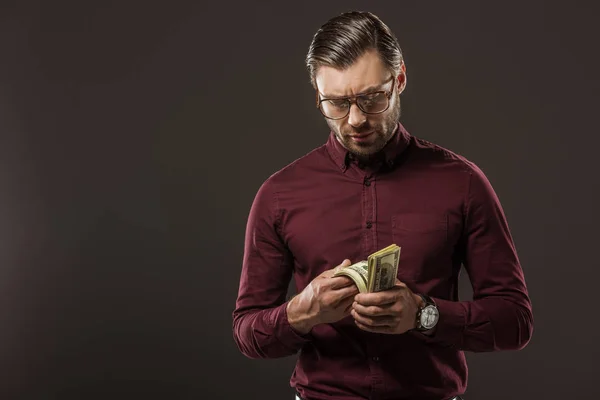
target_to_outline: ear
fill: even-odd
[[[398,90],[398,94],[400,94],[404,91],[407,82],[406,69],[404,62],[403,61],[401,65],[401,69],[400,73],[397,78]]]

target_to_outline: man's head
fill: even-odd
[[[317,92],[317,103],[328,124],[342,145],[358,157],[365,159],[380,151],[393,135],[400,116],[400,100],[399,95],[404,89],[406,82],[405,68],[400,48],[397,40],[389,28],[376,16],[367,12],[348,12],[333,18],[324,24],[316,33],[310,46],[306,61],[312,84]]]

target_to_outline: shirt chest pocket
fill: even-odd
[[[448,263],[445,259],[448,248],[448,219],[445,213],[403,213],[392,216],[392,233],[394,243],[401,247],[400,259],[398,269],[398,278],[402,281],[403,279],[417,281],[444,277],[444,268]]]

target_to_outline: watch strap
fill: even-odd
[[[418,293],[418,294],[423,300],[425,304],[422,308],[426,307],[428,305],[432,305],[436,306],[435,302],[433,300],[430,296],[427,295],[422,293]]]

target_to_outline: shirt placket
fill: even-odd
[[[370,375],[370,381],[371,391],[370,400],[376,400],[380,398],[385,393],[385,389],[383,369],[381,365],[381,358],[380,351],[378,350],[376,345],[372,344],[368,346],[368,351],[369,357],[367,361],[369,365]]]
[[[362,204],[363,228],[363,248],[367,256],[377,251],[377,231],[378,227],[376,225],[376,182],[372,173],[365,173],[363,177]]]
[[[367,256],[378,250],[377,236],[378,226],[376,225],[377,217],[376,213],[377,209],[376,194],[376,183],[375,176],[371,173],[365,173],[363,176],[362,207],[363,223],[363,244],[364,250]],[[373,400],[379,399],[384,392],[383,370],[381,369],[380,356],[376,343],[368,343],[367,351],[370,374],[371,398]]]

